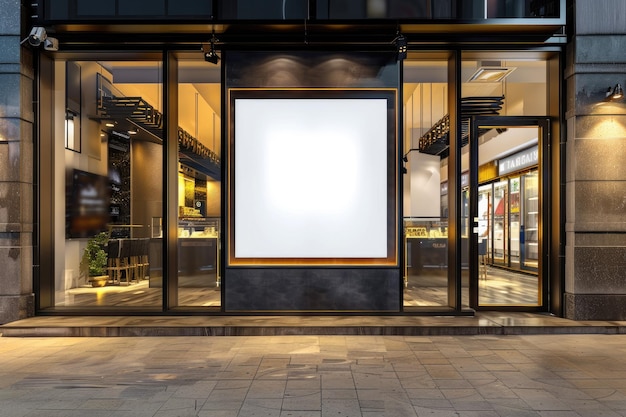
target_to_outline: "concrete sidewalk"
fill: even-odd
[[[0,337],[0,416],[54,417],[59,416],[168,417],[181,416],[232,417],[273,416],[277,417],[472,416],[531,416],[554,417],[577,416],[626,416],[626,335],[595,335],[361,336],[118,337],[110,338],[73,337],[69,338]]]
[[[171,316],[39,316],[13,322],[0,326],[0,335],[23,337],[53,336],[57,337],[76,336],[96,337],[133,336],[267,336],[290,335],[387,335],[414,336],[449,335],[509,335],[544,334],[626,334],[626,321],[575,321],[544,314],[499,312],[479,312],[472,316],[369,315],[340,315],[227,316],[222,315]]]

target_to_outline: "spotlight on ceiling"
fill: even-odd
[[[396,37],[393,41],[396,47],[397,56],[397,60],[403,60],[407,57],[408,47],[408,43],[406,38],[400,33],[398,33]]]
[[[27,39],[28,39],[29,44],[33,46],[38,46],[47,38],[47,34],[45,28],[36,26],[32,28],[30,33]]]
[[[215,43],[217,40],[214,35],[210,41],[210,45],[203,45],[203,48],[202,46],[205,61],[209,62],[213,64],[217,64],[220,59],[215,49]]]

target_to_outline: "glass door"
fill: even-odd
[[[547,184],[541,178],[543,156],[546,152],[543,148],[547,141],[547,120],[521,117],[487,117],[475,118],[472,122],[471,136],[470,165],[480,173],[471,178],[470,196],[475,196],[470,205],[470,217],[474,220],[470,256],[470,307],[478,309],[499,309],[511,307],[516,309],[537,310],[547,303],[547,275],[542,269],[542,230],[544,211],[543,204]],[[479,177],[483,184],[479,185]]]

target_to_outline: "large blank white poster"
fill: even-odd
[[[387,100],[373,99],[235,99],[234,204],[235,258],[387,258]]]

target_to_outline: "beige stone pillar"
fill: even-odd
[[[565,78],[567,89],[566,118],[567,122],[566,231],[567,237],[565,275],[565,317],[578,320],[626,320],[626,101],[608,102],[605,97],[607,89],[617,84],[626,85],[626,24],[624,20],[626,13],[626,2],[622,0],[574,0],[574,25],[570,27],[571,39],[568,46]]]

